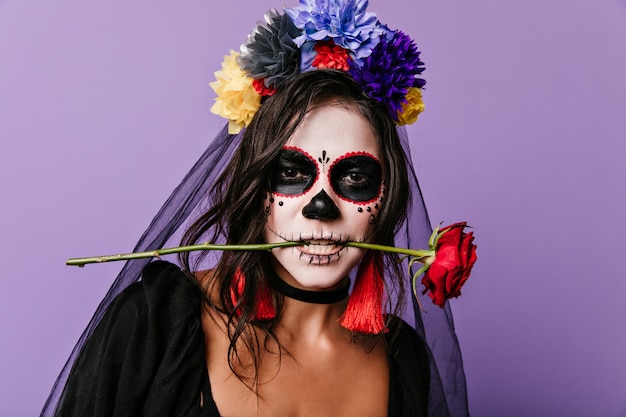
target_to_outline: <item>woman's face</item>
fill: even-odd
[[[264,202],[267,221],[264,233],[266,242],[301,241],[307,243],[302,246],[276,249],[272,250],[274,268],[282,279],[294,286],[314,290],[332,289],[337,286],[362,257],[364,250],[342,246],[345,241],[368,241],[372,239],[373,225],[384,200],[383,163],[377,139],[372,127],[356,110],[339,103],[331,103],[312,109],[281,151],[278,162],[271,175],[271,191]]]

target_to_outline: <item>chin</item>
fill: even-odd
[[[316,248],[314,244],[301,247],[280,248],[272,250],[274,268],[279,277],[291,285],[305,289],[314,290],[330,290],[336,288],[362,258],[365,251],[357,248],[332,245],[327,246],[335,246],[330,250],[326,248]]]

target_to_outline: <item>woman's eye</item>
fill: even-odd
[[[306,182],[310,180],[310,175],[301,172],[295,169],[288,168],[280,171],[280,180],[286,183],[291,183]]]
[[[299,195],[307,191],[313,184],[318,175],[317,167],[313,159],[302,151],[294,149],[283,149],[280,154],[275,166],[272,170],[270,181],[271,190],[276,193],[288,196],[294,196]]]
[[[333,189],[337,195],[347,200],[358,203],[370,201],[377,198],[381,188],[382,180],[382,167],[379,161],[370,155],[364,154],[362,155],[351,155],[340,159],[331,166],[329,173],[330,178]]]
[[[364,188],[368,186],[370,181],[368,177],[364,175],[357,173],[350,173],[342,177],[341,181],[343,185],[349,188],[356,189],[360,189]]]

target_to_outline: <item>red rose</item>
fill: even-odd
[[[423,276],[422,283],[425,287],[423,294],[427,292],[435,304],[443,308],[447,299],[461,295],[460,289],[469,277],[472,268],[477,258],[476,253],[476,247],[473,243],[473,232],[467,233],[462,232],[466,226],[465,221],[445,227],[440,231],[435,250],[435,259]]]

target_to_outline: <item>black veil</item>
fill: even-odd
[[[419,335],[426,341],[430,351],[431,385],[429,401],[429,416],[468,416],[466,385],[460,349],[454,330],[454,325],[449,303],[442,309],[434,305],[428,296],[418,292],[419,304],[410,291],[407,291],[403,319],[414,326]],[[206,208],[210,189],[232,156],[243,135],[243,131],[236,135],[229,135],[225,126],[160,209],[134,248],[135,252],[151,250],[178,245],[184,231]],[[86,343],[114,299],[127,287],[141,279],[142,269],[154,259],[138,259],[127,262],[108,291],[77,343],[54,385],[41,413],[42,417],[54,416],[72,368]],[[432,230],[418,182],[413,168],[410,164],[407,169],[411,186],[411,199],[407,219],[402,225],[395,238],[395,246],[415,249],[427,247],[427,242]],[[406,129],[397,128],[408,162],[412,162]],[[404,282],[411,282],[407,272]]]

